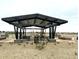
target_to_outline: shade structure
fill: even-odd
[[[68,21],[57,18],[44,15],[40,14],[30,14],[28,15],[17,16],[11,17],[2,18],[2,20],[9,23],[10,24],[14,25],[18,27],[24,27],[35,26],[43,28],[48,28],[54,26],[58,26],[62,24],[69,22]]]
[[[16,16],[10,17],[2,18],[2,20],[10,24],[14,25],[15,32],[16,38],[17,40],[18,38],[18,28],[20,28],[20,37],[19,37],[21,40],[22,36],[23,35],[24,35],[24,28],[27,27],[34,26],[42,28],[42,30],[47,29],[45,28],[49,28],[49,37],[50,39],[55,37],[56,27],[56,26],[60,26],[59,25],[67,23],[68,21],[61,19],[49,16],[40,14],[38,13],[34,14],[32,14],[26,15]],[[23,29],[23,30],[22,31],[22,29]],[[23,34],[22,33],[23,31]]]

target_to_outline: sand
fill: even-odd
[[[28,44],[24,43],[20,44],[14,43],[0,43],[0,59],[77,59],[77,54],[78,56],[77,49],[78,49],[77,46],[77,41],[74,43],[69,43],[66,41],[62,42],[54,43],[49,43],[46,45],[44,45],[44,48],[40,50],[36,48],[36,46],[34,43],[33,45],[29,43]]]

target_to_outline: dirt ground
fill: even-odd
[[[52,43],[48,43],[48,44],[43,46],[45,47],[41,50],[37,49],[35,44],[27,43],[29,44],[25,43],[20,43],[22,44],[18,43],[19,44],[15,43],[6,43],[8,42],[4,43],[0,42],[0,59],[77,59],[78,54],[77,49],[78,49],[77,46],[77,41],[73,42],[75,43],[70,43],[67,41],[63,41],[63,42]]]

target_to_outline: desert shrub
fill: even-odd
[[[1,43],[0,46],[2,46]]]
[[[28,42],[25,43],[28,44]]]
[[[56,45],[56,43],[53,44]]]
[[[13,45],[15,43],[13,42],[9,42],[10,45]]]
[[[75,55],[77,55],[77,52],[75,52]]]
[[[26,47],[25,43],[23,46]]]
[[[56,42],[58,44],[61,42]]]
[[[18,45],[21,45],[21,43],[18,43]]]
[[[9,34],[6,32],[5,36],[8,37],[9,37]]]
[[[41,50],[45,47],[42,46],[36,46],[37,49]]]
[[[33,45],[33,42],[29,43],[32,45]]]
[[[39,51],[40,50],[44,49],[44,45],[42,44],[37,44],[36,47]]]

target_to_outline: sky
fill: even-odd
[[[0,0],[0,31],[14,31],[14,29],[13,25],[11,25],[1,20],[1,18],[6,17],[16,16],[21,15],[25,15],[29,14],[38,13],[54,17],[66,20],[68,20],[68,23],[58,26],[56,31],[59,32],[78,32],[79,29],[78,24],[79,26],[78,22],[79,24],[78,15],[78,7],[77,3],[78,5],[78,0]]]

